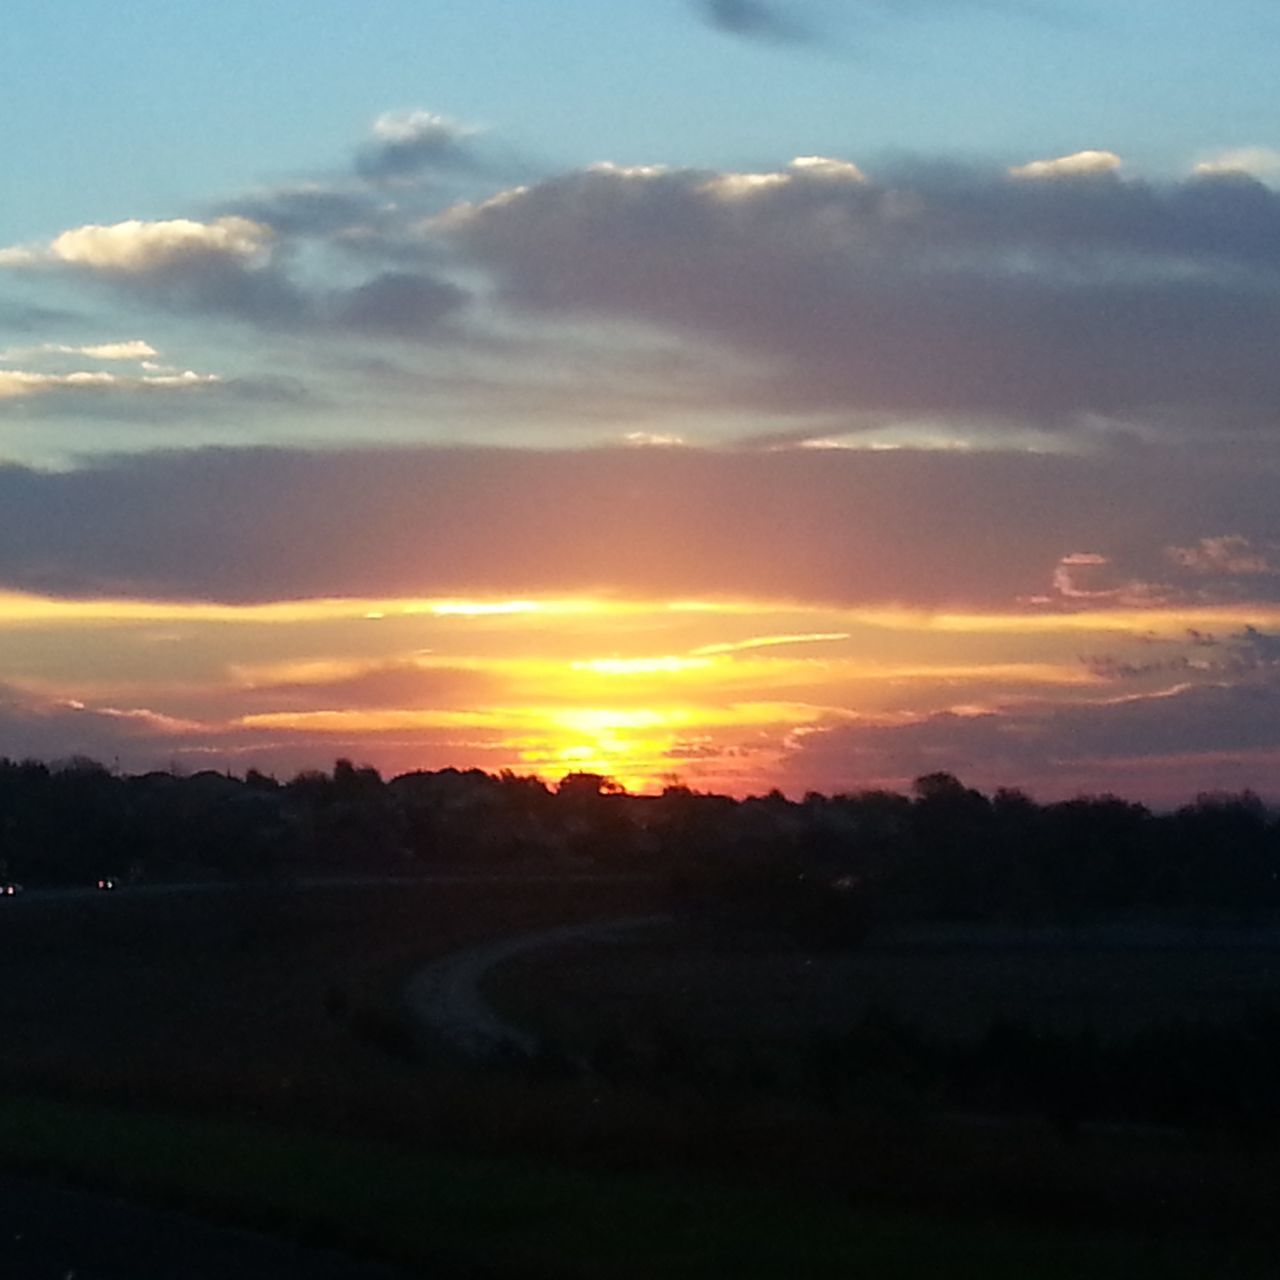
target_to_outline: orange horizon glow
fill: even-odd
[[[675,778],[739,793],[769,788],[798,749],[835,726],[859,729],[907,725],[944,713],[959,718],[995,714],[1021,705],[1098,706],[1179,694],[1186,685],[1156,677],[1117,687],[1081,657],[1128,645],[1137,655],[1187,642],[1188,635],[1280,625],[1280,607],[1239,605],[944,611],[762,600],[650,600],[609,596],[336,598],[242,604],[128,599],[74,599],[0,592],[0,638],[10,691],[29,700],[31,722],[63,714],[127,728],[160,759],[216,755],[251,763],[255,758],[321,761],[338,754],[357,754],[395,770],[450,765],[537,774],[549,782],[577,769],[610,775],[632,791],[653,791]]]

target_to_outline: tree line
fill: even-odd
[[[243,777],[218,772],[121,774],[90,759],[55,762],[0,760],[0,879],[50,885],[88,882],[104,874],[153,879],[267,876],[288,873],[380,874],[432,867],[598,869],[663,875],[688,902],[755,901],[812,918],[819,928],[854,929],[870,910],[937,917],[1072,922],[1119,910],[1164,909],[1248,918],[1280,906],[1280,817],[1251,792],[1206,795],[1167,813],[1108,794],[1042,804],[1015,788],[984,795],[946,772],[920,776],[909,794],[872,789],[790,800],[777,791],[740,800],[671,784],[658,796],[631,795],[601,774],[571,773],[554,788],[533,777],[452,769],[410,772],[385,781],[375,769],[339,759],[331,771],[307,770],[284,782],[251,768]]]

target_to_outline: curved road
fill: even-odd
[[[645,928],[670,922],[669,915],[653,915],[580,925],[565,926],[490,942],[449,954],[418,971],[407,984],[406,1000],[411,1015],[420,1027],[471,1057],[484,1057],[512,1049],[529,1057],[538,1051],[538,1038],[499,1015],[480,990],[481,981],[496,965],[529,952],[573,942],[588,941],[606,943]]]
[[[410,1273],[236,1229],[215,1226],[183,1214],[146,1208],[110,1196],[0,1174],[0,1280],[241,1280],[408,1280]],[[532,1050],[533,1039],[503,1023],[485,1004],[475,984],[493,963],[533,947],[586,936],[607,936],[636,922],[566,929],[499,942],[451,956],[414,979],[427,1025],[447,1028],[445,1038],[479,1048],[507,1042]],[[93,887],[25,890],[11,897],[0,897],[0,914],[31,905],[99,899],[164,897],[231,893],[246,887],[234,881],[132,885],[108,893]],[[590,876],[476,876],[441,874],[409,877],[368,876],[294,879],[277,887],[307,890],[339,890],[371,887],[559,881],[604,879]],[[443,1264],[437,1275],[454,1274]]]

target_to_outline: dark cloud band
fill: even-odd
[[[1044,594],[1049,608],[1114,607],[1133,601],[1188,603],[1280,599],[1280,574],[1213,574],[1179,564],[1168,551],[1226,537],[1263,548],[1280,542],[1275,468],[1250,460],[1232,464],[1152,451],[1091,459],[1031,455],[797,450],[764,453],[661,449],[546,451],[439,448],[334,452],[211,450],[138,456],[68,472],[42,473],[15,467],[0,470],[0,585],[55,593],[249,601],[313,597],[604,591],[663,597],[718,595],[845,604],[1015,608],[1030,595]]]

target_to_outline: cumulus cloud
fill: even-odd
[[[147,223],[133,220],[109,226],[87,226],[63,232],[45,247],[12,249],[0,256],[0,265],[15,268],[59,268],[75,271],[136,296],[172,309],[231,317],[285,330],[349,331],[420,338],[467,300],[462,288],[419,272],[386,273],[358,284],[328,289],[298,285],[274,257],[278,233],[267,224],[237,215],[224,215],[206,223],[184,220]],[[108,359],[130,359],[157,353],[140,345],[128,343],[79,348],[44,348]]]
[[[1120,157],[1112,152],[1103,150],[1085,150],[1052,159],[1034,161],[1012,168],[1009,173],[1016,178],[1036,179],[1079,178],[1117,173],[1123,165]]]
[[[364,177],[375,182],[411,178],[434,169],[454,169],[470,165],[473,161],[465,143],[479,131],[448,117],[421,109],[408,109],[384,113],[374,122],[371,138],[356,155],[356,169]]]
[[[1196,164],[1192,173],[1201,176],[1212,177],[1238,175],[1252,177],[1261,181],[1275,181],[1280,178],[1280,150],[1262,145],[1229,149],[1218,153]]]
[[[1195,431],[1227,422],[1272,426],[1280,380],[1280,197],[1255,182],[1208,178],[1163,185],[1125,179],[1097,154],[1051,162],[1043,180],[967,169],[919,167],[878,180],[831,159],[757,173],[600,166],[507,191],[485,202],[455,207],[433,227],[494,277],[506,302],[531,313],[639,321],[747,356],[756,374],[738,387],[742,397],[764,410],[849,410],[1069,424],[1102,417]]]
[[[466,304],[468,296],[464,290],[452,283],[421,274],[402,272],[387,272],[337,295],[335,300],[334,320],[342,328],[369,334],[390,336],[425,335]]]
[[[186,219],[155,221],[129,220],[111,225],[87,225],[64,231],[45,248],[11,248],[0,252],[0,265],[19,266],[51,262],[83,267],[96,271],[127,274],[156,272],[203,259],[225,259],[244,265],[264,262],[272,236],[270,228],[242,217],[226,216],[207,223]]]
[[[1015,431],[1193,435],[1272,433],[1280,383],[1280,194],[1237,172],[1156,184],[1123,175],[1111,153],[1095,151],[1029,163],[1011,172],[918,164],[877,175],[839,156],[803,155],[785,166],[749,171],[603,165],[529,182],[426,218],[377,192],[297,189],[204,221],[129,222],[69,229],[45,245],[5,250],[9,268],[61,270],[166,309],[234,319],[272,330],[440,342],[464,334],[502,340],[530,320],[556,322],[563,366],[589,359],[588,328],[620,349],[665,341],[700,371],[700,409],[754,411],[762,435],[796,429],[831,440],[875,424],[935,424],[934,434]],[[374,143],[428,153],[458,134],[427,112],[384,116]],[[561,409],[574,412],[574,388],[562,378]],[[334,261],[334,244],[367,249]],[[467,312],[473,293],[487,304]]]
[[[111,225],[87,225],[62,232],[46,246],[22,247],[0,251],[0,266],[23,268],[59,268],[80,273],[168,306],[282,321],[299,313],[302,303],[298,290],[273,266],[272,255],[275,234],[269,226],[239,216],[228,215],[206,222],[184,219],[152,221],[129,220]]]
[[[224,206],[236,215],[256,223],[268,226],[278,234],[289,236],[323,236],[361,227],[377,216],[379,204],[370,192],[316,182],[250,193]]]

